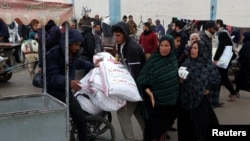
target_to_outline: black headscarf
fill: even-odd
[[[186,59],[182,65],[183,67],[187,67],[187,71],[189,72],[187,79],[184,80],[182,85],[181,88],[180,99],[180,103],[181,107],[188,109],[191,109],[197,107],[200,103],[203,98],[205,89],[209,90],[211,92],[218,85],[220,81],[220,77],[218,72],[216,66],[211,63],[213,62],[209,59],[208,55],[209,56],[205,46],[202,41],[197,41],[193,44],[197,43],[198,45],[198,57],[196,58],[191,58],[191,54],[190,53],[187,59]]]
[[[242,47],[239,52],[239,61],[241,65],[245,66],[249,66],[250,58],[250,54],[249,56],[250,52],[250,32],[244,32],[243,34],[244,38],[243,39],[243,43]]]
[[[171,49],[170,53],[166,56],[161,55],[158,47],[155,53],[153,53],[143,67],[138,77],[136,83],[137,81],[138,88],[143,98],[144,91],[145,93],[144,88],[147,87],[151,89],[151,90],[154,94],[156,98],[156,105],[171,105],[176,104],[178,89],[178,76],[177,72],[178,68],[177,60],[175,55],[173,39],[172,36],[168,35],[164,35],[160,38],[159,43],[166,40],[170,43]]]

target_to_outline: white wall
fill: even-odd
[[[205,20],[210,20],[210,0],[121,0],[121,17],[126,14],[127,15],[133,15],[136,23],[140,22],[141,15],[144,23],[150,16],[155,22],[156,19],[160,19],[162,23],[164,20],[164,26],[166,27],[173,17],[192,19]],[[235,0],[217,0],[217,19],[219,18],[223,19],[225,23],[233,26],[246,27],[250,27],[250,13],[248,9],[250,2],[249,0],[241,0],[240,2]],[[74,0],[75,16],[78,20],[81,16],[81,11],[83,6],[87,6],[93,11],[89,14],[92,18],[96,13],[103,17],[109,15],[109,0]]]
[[[105,17],[109,15],[109,0],[74,0],[74,7],[75,11],[74,9],[75,17],[79,20],[82,16],[82,8],[87,6],[87,7],[91,9],[91,12],[89,14],[90,17],[94,17],[95,14],[99,14],[101,18],[102,17]]]
[[[235,0],[217,0],[217,18],[222,18],[225,23],[233,26],[246,27],[250,27],[250,14],[249,10],[250,2],[249,0],[239,0],[241,1]]]

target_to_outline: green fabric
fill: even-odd
[[[171,44],[171,51],[169,55],[164,57],[159,52],[159,47],[157,50],[149,59],[145,64],[142,69],[137,79],[137,82],[138,88],[142,96],[146,95],[145,90],[145,88],[150,88],[154,95],[156,105],[175,105],[177,100],[178,90],[178,66],[177,61],[173,47],[173,43],[171,38],[171,40],[169,40]]]

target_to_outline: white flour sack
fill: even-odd
[[[81,93],[79,94],[83,93],[86,93],[86,89],[87,90],[89,90],[89,80],[92,74],[92,71],[94,70],[92,70],[87,74],[79,81],[80,83],[80,85],[82,89],[76,93]],[[89,91],[87,91],[88,95],[89,93]],[[75,95],[76,97],[76,94]]]
[[[90,98],[85,97],[91,95],[91,92],[89,84],[89,78],[90,78],[92,73],[88,73],[85,77],[83,77],[80,81],[81,84],[80,84],[82,88],[81,90],[76,92],[74,95],[78,101],[80,105],[82,110],[87,112],[88,113],[92,115],[96,115],[100,113],[102,110],[102,109],[95,105],[90,99]],[[84,96],[85,95],[87,96]]]
[[[75,95],[80,104],[82,109],[87,112],[93,115],[95,115],[99,113],[101,109],[101,111],[116,111],[122,107],[126,104],[126,101],[122,99],[110,96],[106,96],[103,92],[106,86],[102,81],[105,79],[101,78],[98,68],[94,68],[86,75],[80,80],[80,85],[82,88],[81,90],[76,92]],[[87,98],[83,95],[86,95],[90,97],[90,99]]]
[[[113,57],[110,53],[106,52],[98,52],[100,53],[96,53],[93,57],[93,62],[97,61],[96,60],[101,58],[104,59],[108,60],[109,59],[113,59],[114,60],[115,59],[114,56]]]
[[[81,94],[78,94],[76,97],[82,109],[83,110],[92,115],[96,115],[103,111],[102,109],[97,106],[88,98]]]
[[[126,105],[126,101],[116,97],[108,96],[104,95],[104,93],[101,93],[103,92],[97,90],[95,93],[96,94],[92,94],[89,96],[91,100],[93,103],[104,111],[116,111],[118,110],[125,105]]]
[[[135,82],[133,78],[125,67],[121,64],[114,64],[113,62],[106,60],[104,60],[100,62],[99,67],[100,74],[101,76],[104,80],[104,84],[106,84],[106,91],[104,91],[105,95],[116,97],[129,101],[134,101],[132,102],[138,101],[142,101],[141,97],[139,93]]]
[[[92,69],[90,73],[91,73],[90,77],[89,78],[89,82],[88,80],[89,84],[89,88],[90,90],[95,89],[96,89],[103,92],[104,94],[106,90],[107,92],[107,86],[104,80],[101,76],[100,71],[99,73],[99,68],[95,68],[93,69]]]
[[[103,79],[102,80],[99,73],[99,69],[97,68],[95,68],[93,69],[80,80],[80,85],[82,88],[81,90],[76,93],[78,94],[82,94],[84,93],[88,95],[91,94],[93,94],[95,91],[97,89],[103,92],[104,92],[105,89],[107,89]],[[94,92],[93,90],[94,88]]]

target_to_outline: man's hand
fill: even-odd
[[[83,88],[79,85],[82,84],[77,80],[71,80],[70,82],[70,86],[74,91],[78,91],[82,89]]]
[[[116,60],[110,58],[110,59],[107,60],[115,64],[120,64],[120,62]]]
[[[0,41],[3,42],[4,41],[4,37],[2,36],[0,36]]]
[[[215,65],[219,62],[217,61],[213,61],[213,65],[214,63]]]
[[[97,67],[99,66],[99,62],[103,61],[103,58],[101,58],[97,59],[94,63],[94,66]]]
[[[204,95],[208,95],[209,94],[209,90],[205,89],[204,91]]]
[[[182,84],[184,80],[183,78],[179,78],[179,83]]]
[[[42,73],[42,68],[38,67],[38,72],[41,73]]]

